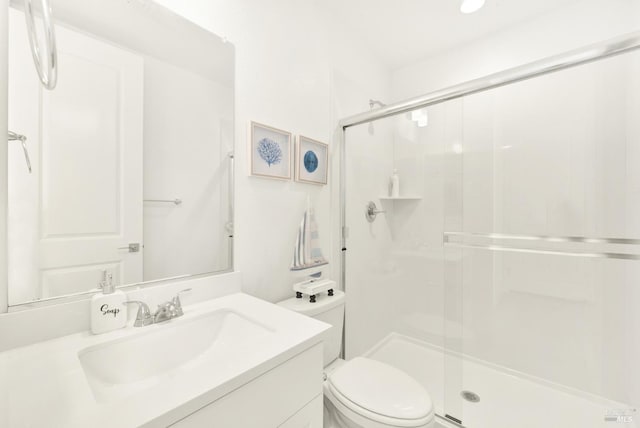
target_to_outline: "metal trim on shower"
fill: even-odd
[[[181,205],[183,201],[179,198],[175,198],[173,199],[144,199],[143,202],[156,203],[170,203],[176,205]]]
[[[585,47],[509,69],[433,92],[348,117],[339,121],[339,126],[344,129],[349,127],[408,112],[499,87],[588,63],[634,50],[640,48],[640,31],[638,31]]]
[[[501,252],[524,253],[544,255],[627,260],[640,260],[640,253],[637,248],[640,244],[640,239],[583,237],[579,236],[520,235],[514,234],[491,233],[443,232],[443,243],[445,247],[487,250]],[[627,252],[611,251],[602,249],[612,248],[625,250]],[[572,244],[568,249],[565,244]]]

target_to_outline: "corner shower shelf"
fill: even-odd
[[[403,195],[398,197],[394,197],[388,196],[384,195],[386,196],[378,196],[379,200],[421,200],[422,198],[421,196],[415,195]]]

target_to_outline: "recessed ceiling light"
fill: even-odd
[[[473,13],[477,11],[481,8],[482,8],[485,2],[485,0],[463,0],[460,7],[460,11],[463,13],[468,14]]]

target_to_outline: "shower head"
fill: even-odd
[[[373,110],[376,105],[380,107],[381,108],[386,106],[387,105],[378,100],[370,99],[369,101],[370,109]]]
[[[384,107],[387,105],[378,100],[371,99],[369,100],[370,110],[373,110],[376,105],[380,108]],[[373,122],[369,122],[368,129],[368,131],[370,135],[374,135],[374,129]]]

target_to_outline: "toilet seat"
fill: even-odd
[[[381,362],[361,357],[357,357],[347,362],[333,371],[327,379],[327,388],[335,400],[331,400],[339,407],[343,407],[360,416],[385,426],[402,427],[423,427],[433,420],[433,406],[428,393],[418,382],[402,371]]]

